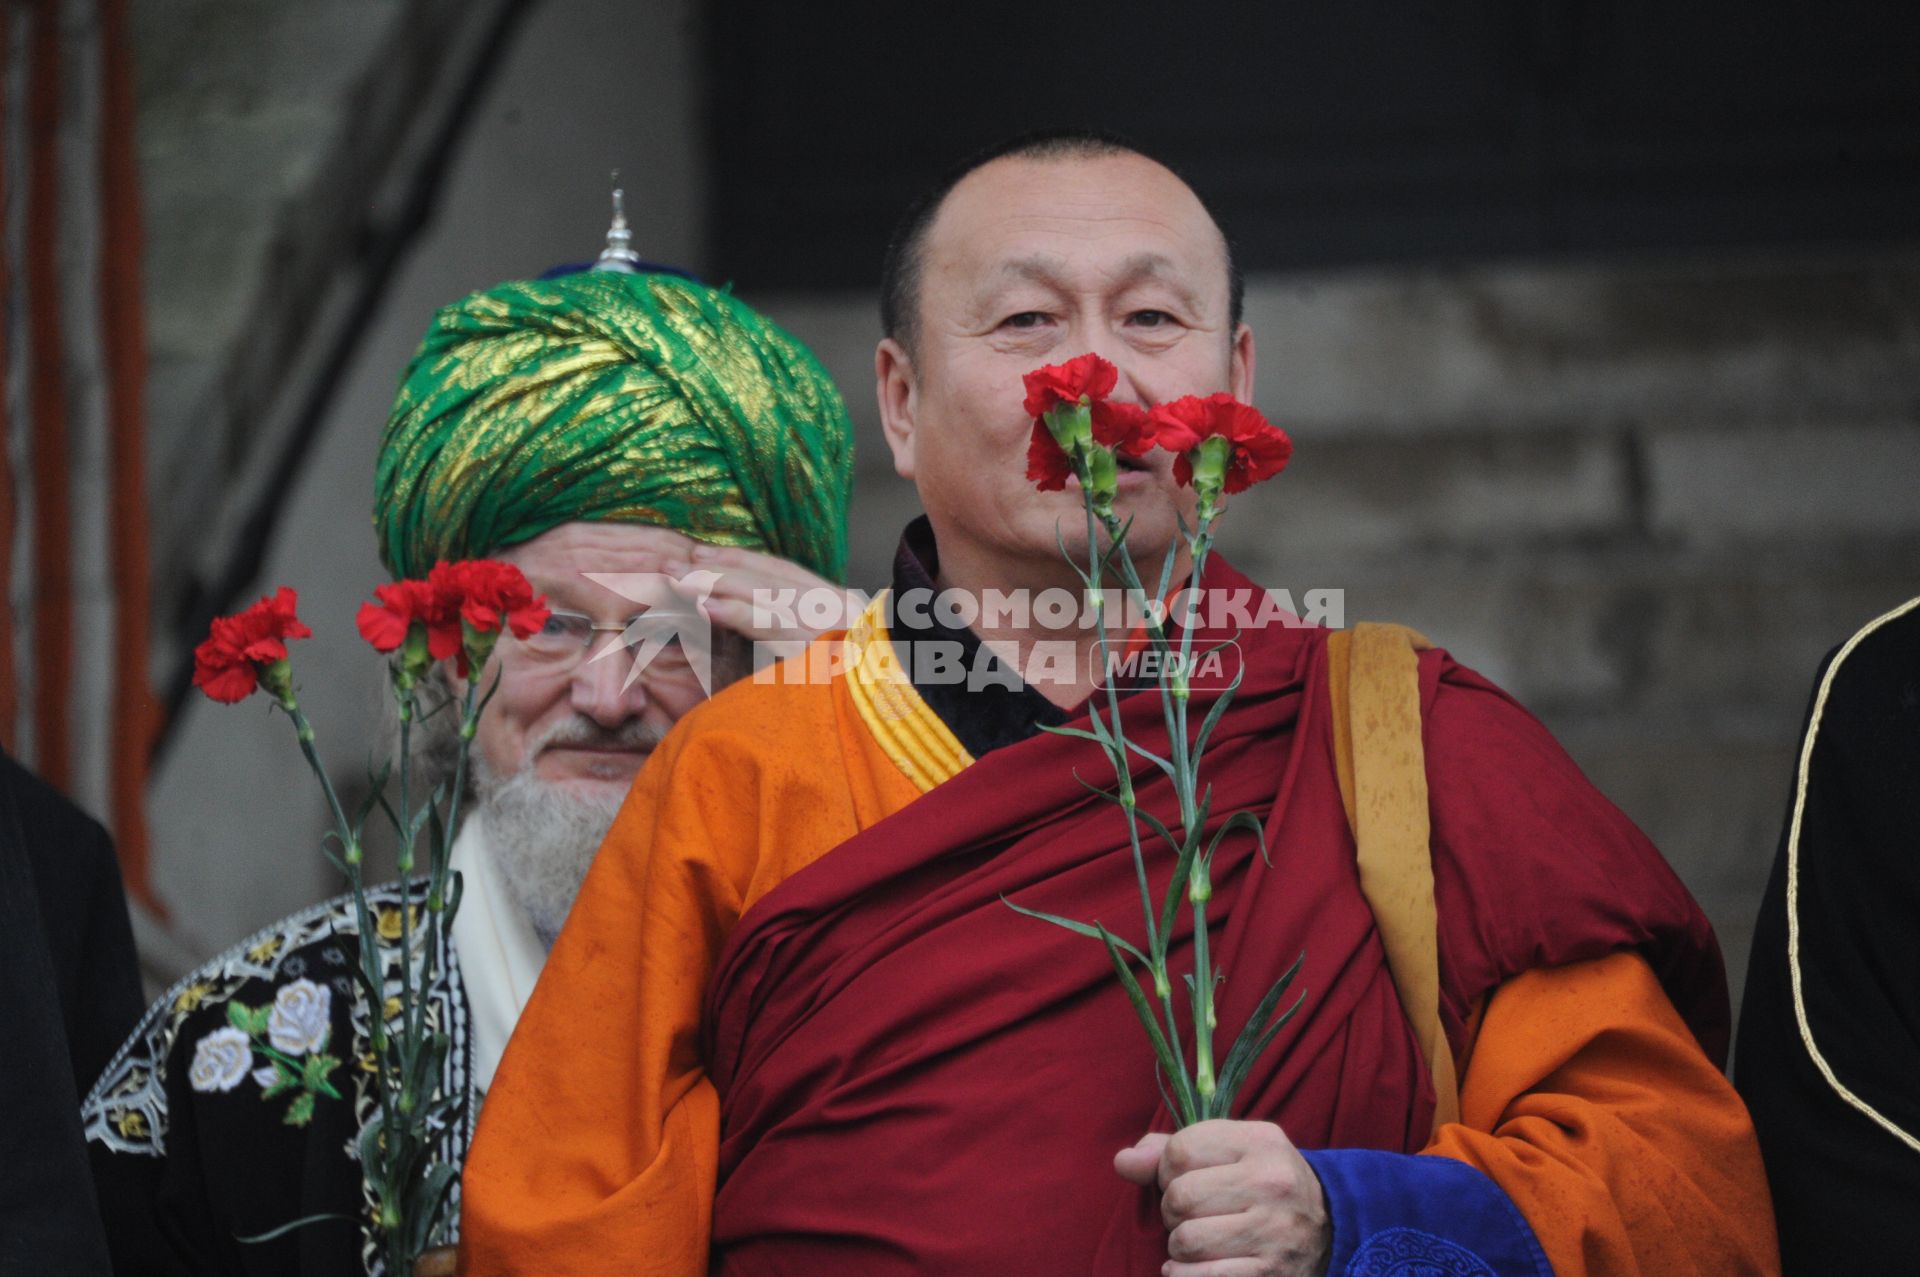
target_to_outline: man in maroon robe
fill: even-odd
[[[908,602],[934,590],[975,598],[1080,586],[1059,547],[1085,552],[1080,492],[1036,493],[1026,479],[1021,373],[1091,350],[1120,367],[1118,396],[1144,405],[1215,390],[1251,398],[1255,350],[1221,232],[1184,182],[1132,149],[1079,135],[1017,144],[969,168],[912,215],[892,253],[876,377],[886,438],[928,513],[902,540],[891,601],[809,652],[832,677],[741,684],[685,718],[648,764],[604,846],[503,1063],[464,1180],[468,1273],[1137,1274],[1769,1272],[1776,1264],[1769,1204],[1750,1122],[1718,1068],[1727,1022],[1723,971],[1705,919],[1655,851],[1517,704],[1437,650],[1417,657],[1444,1040],[1459,1090],[1442,1098],[1396,987],[1360,880],[1338,776],[1325,631],[1271,626],[1242,634],[1244,679],[1206,754],[1215,825],[1243,807],[1263,822],[1271,867],[1246,837],[1226,840],[1215,863],[1211,943],[1226,977],[1219,1022],[1230,1033],[1297,956],[1305,1002],[1240,1092],[1244,1119],[1171,1130],[1146,1044],[1099,945],[1016,914],[1004,902],[1124,927],[1140,909],[1122,821],[1079,783],[1104,767],[1097,746],[1043,728],[1080,723],[1097,667],[1040,680],[1028,658],[1051,634],[1036,619],[950,624]],[[1141,561],[1173,553],[1191,500],[1164,453],[1121,474],[1116,504]],[[1127,735],[1152,752],[1168,746],[1156,694],[1125,699]],[[1134,773],[1141,807],[1173,821],[1171,787],[1148,763]],[[1216,560],[1202,586],[1229,592],[1252,584]],[[1190,969],[1191,932],[1179,932],[1170,965]],[[1219,689],[1195,691],[1196,722]]]

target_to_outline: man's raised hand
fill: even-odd
[[[720,578],[702,605],[713,624],[757,643],[789,645],[796,650],[823,631],[847,627],[858,615],[866,600],[856,592],[835,584],[797,564],[761,551],[691,542],[687,563],[675,566],[716,571]]]
[[[1312,1169],[1280,1128],[1271,1123],[1213,1120],[1195,1124],[1172,1135],[1153,1133],[1115,1155],[1115,1171],[1133,1183],[1161,1188],[1163,1219],[1169,1231],[1166,1277],[1315,1277],[1324,1272],[1330,1252],[1331,1226],[1322,1189]]]

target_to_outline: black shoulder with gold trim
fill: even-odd
[[[1920,598],[1869,624],[1830,656],[1818,680],[1798,749],[1786,825],[1756,928],[1735,1062],[1735,1078],[1755,1120],[1774,1194],[1785,1272],[1904,1271],[1912,1264],[1911,1211],[1920,1198]]]

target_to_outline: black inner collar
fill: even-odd
[[[938,549],[929,521],[921,515],[906,527],[894,560],[892,636],[917,692],[975,759],[999,748],[1028,739],[1043,727],[1065,724],[1071,716],[1029,685],[969,628],[949,628],[932,615],[931,602],[937,593]],[[919,608],[901,606],[910,591],[923,591]],[[938,671],[958,669],[960,677],[940,676]]]

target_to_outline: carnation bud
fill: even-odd
[[[498,629],[479,629],[463,619],[461,623],[466,657],[469,671],[476,677],[489,660],[499,637]]]
[[[1224,487],[1227,468],[1233,453],[1233,442],[1225,437],[1213,436],[1202,440],[1188,455],[1192,473],[1192,485],[1198,497],[1197,518],[1203,526],[1211,521],[1215,512],[1218,498]]]
[[[400,658],[397,668],[398,675],[406,680],[401,690],[407,690],[431,668],[433,661],[429,648],[428,627],[423,621],[414,621],[409,625],[407,636],[400,649]]]
[[[1211,899],[1211,885],[1210,876],[1203,860],[1196,860],[1190,872],[1188,894],[1190,901],[1195,904],[1204,904]]]
[[[1117,463],[1113,450],[1090,442],[1084,449],[1086,472],[1082,480],[1096,515],[1104,519],[1111,516],[1117,483]]]
[[[278,700],[282,707],[290,712],[298,706],[292,690],[290,662],[286,657],[259,666],[259,676],[261,685]]]
[[[1073,456],[1075,443],[1092,443],[1091,400],[1083,395],[1079,403],[1058,405],[1047,412],[1045,418],[1048,429],[1064,452]]]

